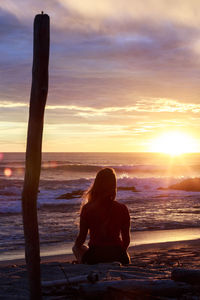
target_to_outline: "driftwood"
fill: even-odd
[[[100,264],[95,266],[84,268],[84,275],[80,276],[81,274],[77,272],[77,276],[67,278],[63,280],[48,281],[42,283],[43,291],[45,295],[61,295],[61,293],[67,297],[70,292],[76,293],[73,295],[81,296],[81,299],[94,300],[92,299],[99,300],[105,299],[106,300],[112,299],[133,300],[131,299],[139,300],[172,299],[170,298],[176,299],[180,297],[190,297],[191,294],[198,294],[198,289],[195,293],[194,288],[189,284],[181,282],[176,282],[169,279],[170,274],[169,270],[160,271],[156,269],[149,269],[145,270],[131,265],[127,267],[108,264]],[[98,275],[98,281],[96,282],[89,280],[89,275]]]
[[[186,284],[182,283],[177,283],[171,280],[144,280],[131,279],[127,280],[105,281],[98,282],[94,284],[81,284],[80,289],[81,294],[83,294],[86,299],[96,299],[94,298],[97,294],[100,297],[106,293],[108,288],[126,289],[130,291],[142,291],[151,295],[159,296],[174,297],[178,296],[190,290],[190,286]]]
[[[83,282],[87,282],[88,280],[88,275],[82,275],[78,276],[70,277],[67,279],[57,280],[47,281],[43,281],[42,283],[42,287],[55,287],[65,285],[74,284],[78,284]]]
[[[196,284],[200,285],[200,270],[186,269],[177,268],[172,271],[171,276],[172,280],[176,281],[189,283],[192,284]]]
[[[79,284],[85,282],[89,282],[91,277],[93,278],[97,276],[100,280],[101,277],[107,278],[105,277],[110,276],[111,278],[115,278],[128,279],[147,279],[151,280],[153,276],[155,279],[155,275],[159,275],[157,273],[133,272],[129,271],[109,270],[108,268],[107,272],[104,272],[104,275],[92,271],[89,275],[83,275],[75,276],[59,280],[43,281],[42,283],[42,287],[56,287],[64,285],[75,284]],[[97,280],[92,280],[95,281],[99,281]]]
[[[142,275],[133,274],[126,272],[120,272],[122,273],[118,273],[118,277],[119,275],[122,280],[129,279],[145,279],[143,278],[147,279],[150,279],[150,277]]]
[[[44,112],[48,89],[48,72],[49,50],[49,16],[43,13],[40,15],[36,15],[34,22],[34,49],[32,75],[32,84],[30,101],[29,118],[27,143],[26,152],[26,162],[24,183],[22,197],[23,220],[25,243],[25,254],[28,272],[30,288],[30,299],[37,300],[41,299],[40,265],[40,251],[39,238],[37,214],[37,198],[40,174],[41,166],[41,150],[42,144],[43,122]]]
[[[153,269],[147,269],[143,267],[137,267],[130,265],[129,264],[126,268],[125,266],[120,267],[121,272],[122,271],[137,272],[146,274],[147,273],[151,273],[162,274],[164,270],[165,271],[169,269],[166,268],[162,268],[162,271],[160,267],[154,266],[153,265]]]
[[[140,279],[149,278],[150,276],[149,274],[141,273],[137,273],[129,271],[112,270],[108,270],[107,274],[108,273],[112,278],[118,277],[122,279],[133,279],[131,278]]]
[[[161,271],[153,270],[146,270],[144,271],[140,270],[134,271],[136,270],[128,269],[129,268],[122,270],[121,269],[117,270],[111,270],[113,269],[108,270],[108,272],[114,275],[115,274],[127,274],[136,276],[141,277],[153,277],[161,275],[162,277],[162,275],[166,275],[166,271],[162,271],[161,273]]]

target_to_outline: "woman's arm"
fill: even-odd
[[[129,212],[126,206],[124,204],[124,214],[123,223],[121,229],[122,245],[125,250],[127,250],[128,247],[130,243],[130,217]]]
[[[122,245],[125,250],[127,250],[128,247],[130,243],[130,222],[128,225],[128,223],[124,225],[121,230],[122,242],[123,245]]]
[[[87,223],[81,217],[80,220],[80,228],[79,233],[76,239],[74,246],[73,245],[72,250],[76,258],[79,263],[82,263],[82,258],[84,254],[88,249],[88,248],[84,243],[87,235],[88,229]]]
[[[86,239],[88,231],[88,227],[87,224],[84,219],[80,218],[80,226],[79,233],[76,239],[75,244],[74,246],[78,248],[80,248],[84,243]]]

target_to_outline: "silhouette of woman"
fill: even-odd
[[[100,170],[97,174],[93,184],[84,194],[84,197],[88,203],[82,206],[80,217],[80,229],[74,245],[72,249],[76,258],[79,263],[96,264],[94,263],[119,261],[123,264],[128,264],[130,260],[127,250],[130,242],[130,216],[127,207],[123,204],[116,201],[116,175],[114,170],[110,168],[105,168]],[[89,230],[90,237],[88,247],[84,244]]]

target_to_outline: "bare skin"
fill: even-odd
[[[77,262],[80,263],[82,262],[82,258],[86,251],[90,248],[87,247],[89,246],[83,245],[79,247],[78,248],[75,244],[72,249],[73,253],[76,258]]]
[[[80,226],[79,233],[76,240],[72,250],[75,256],[78,263],[80,263],[82,262],[82,258],[86,251],[89,249],[88,246],[84,245],[88,232],[88,227],[86,223],[81,218],[80,222]],[[122,243],[124,249],[127,250],[130,243],[130,228],[129,224],[127,224],[121,229],[121,233]]]
[[[83,256],[88,249],[89,249],[88,246],[84,245],[84,243],[86,239],[88,231],[88,228],[86,223],[81,218],[80,222],[80,226],[79,233],[77,237],[74,245],[72,249],[73,253],[75,256],[79,264],[80,262],[81,264],[82,258]]]

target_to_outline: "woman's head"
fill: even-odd
[[[100,170],[97,174],[93,184],[85,194],[85,197],[88,202],[104,202],[102,201],[110,202],[114,201],[116,196],[116,176],[115,171],[111,168],[105,168]]]

